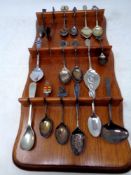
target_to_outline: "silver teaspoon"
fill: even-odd
[[[80,155],[83,151],[85,144],[85,135],[81,130],[79,126],[79,91],[80,91],[79,87],[79,83],[76,83],[74,88],[74,92],[76,97],[76,118],[77,122],[75,130],[72,132],[70,140],[71,144],[71,146],[72,150],[75,155]]]
[[[63,97],[67,96],[67,93],[64,87],[61,86],[60,88],[59,86],[59,90],[58,95],[60,98],[61,105],[62,111],[61,119],[61,123],[56,127],[55,132],[55,136],[58,143],[62,145],[66,144],[69,138],[70,133],[68,128],[64,121],[64,106]]]
[[[44,137],[47,138],[51,135],[53,128],[53,122],[51,118],[49,116],[47,111],[48,107],[48,102],[46,100],[46,98],[45,98],[44,102],[45,100],[45,115],[44,117],[41,121],[39,125],[40,134]],[[44,86],[43,92],[46,97],[47,97],[52,92],[52,88],[50,84],[48,83],[50,82],[46,82]]]
[[[78,52],[77,47],[79,44],[80,43],[76,40],[75,39],[72,43],[73,48],[74,46],[75,58],[75,66],[72,71],[72,77],[75,82],[80,82],[83,78],[83,73],[79,66],[78,65]]]
[[[29,109],[29,116],[26,129],[24,134],[21,140],[20,145],[21,149],[28,151],[32,149],[34,145],[35,141],[35,133],[32,127],[32,104],[30,104]],[[32,98],[30,97],[35,97],[36,91],[36,84],[37,83],[34,82],[30,83],[29,90],[29,97]]]
[[[70,30],[70,35],[75,36],[79,35],[78,34],[78,30],[76,26],[76,16],[77,8],[75,6],[73,9],[73,26]]]
[[[98,7],[97,6],[93,6],[92,9],[96,11],[96,25],[93,29],[93,34],[95,37],[99,37],[102,36],[103,32],[103,29],[100,25],[99,27],[98,20]]]
[[[63,12],[63,20],[64,22],[63,27],[60,31],[60,36],[65,37],[69,34],[69,31],[66,24],[67,24],[66,10],[67,11],[69,9],[68,6],[62,6],[61,9]]]
[[[85,19],[85,25],[81,30],[81,34],[84,38],[88,38],[92,35],[92,31],[87,25],[87,7],[85,4],[83,7],[83,10],[85,10],[84,21]]]
[[[92,114],[88,119],[88,127],[89,131],[92,136],[97,137],[100,135],[102,126],[100,118],[95,112],[95,108],[94,99],[92,102]]]
[[[37,59],[36,66],[32,71],[30,75],[30,79],[35,82],[39,81],[40,80],[44,77],[44,72],[43,71],[39,66],[39,59],[40,61],[39,53],[38,49],[41,48],[41,41],[42,43],[41,38],[37,38],[36,42],[37,54]]]
[[[86,85],[89,89],[89,96],[93,98],[94,100],[95,96],[95,91],[99,85],[100,83],[100,77],[98,73],[92,68],[91,60],[90,51],[90,39],[86,39],[85,42],[85,44],[88,48],[88,54],[89,64],[89,68],[85,74],[84,75],[84,81]]]
[[[63,65],[64,65],[62,69],[59,74],[59,78],[61,82],[65,84],[69,82],[71,79],[71,73],[69,69],[68,69],[66,65],[65,51],[64,47],[65,48],[66,45],[67,47],[67,42],[63,40],[61,42],[62,51],[63,61]]]

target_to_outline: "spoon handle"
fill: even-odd
[[[108,97],[111,97],[111,90],[110,79],[108,78],[106,78],[106,92]],[[109,114],[109,119],[111,123],[112,121],[112,106],[111,101],[110,99],[108,106]]]
[[[31,127],[32,123],[32,103],[29,107],[29,115],[27,125]]]
[[[79,94],[80,88],[79,87],[79,83],[75,83],[74,91],[76,98],[76,112],[77,124],[76,124],[79,129]]]
[[[65,51],[63,47],[62,49],[63,60],[63,64],[65,68],[66,66],[66,60]]]

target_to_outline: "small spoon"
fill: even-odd
[[[112,117],[112,104],[110,100],[108,105],[109,115],[109,122],[106,124],[102,126],[102,130],[101,134],[102,138],[109,142],[110,143],[119,143],[124,140],[128,138],[129,135],[128,130],[127,130],[124,128],[114,123],[113,124]],[[107,96],[111,97],[111,89],[110,80],[108,77],[106,80],[106,86]]]
[[[32,127],[32,104],[30,104],[29,109],[29,116],[26,129],[24,134],[20,142],[20,145],[21,149],[28,151],[32,149],[34,145],[35,141],[35,133]],[[36,93],[36,84],[37,83],[34,82],[30,83],[29,88],[29,98],[34,98]]]
[[[65,48],[66,45],[67,47],[67,42],[63,40],[62,39],[61,44],[62,49],[63,63],[64,65],[62,69],[59,74],[59,78],[61,82],[65,84],[66,84],[67,82],[68,84],[71,79],[71,73],[69,69],[68,69],[66,65],[65,51],[64,47]]]
[[[60,87],[59,90],[58,96],[60,97],[61,106],[62,108],[61,123],[56,127],[55,132],[55,136],[58,143],[62,145],[66,144],[69,138],[70,133],[68,128],[65,124],[64,121],[64,108],[63,97],[67,96],[67,94],[64,87]]]
[[[78,34],[78,30],[76,26],[76,16],[77,8],[75,6],[73,9],[73,26],[70,30],[70,35],[75,36],[79,35]]]
[[[85,25],[81,30],[81,34],[84,38],[88,38],[92,35],[92,31],[87,25],[87,16],[86,18],[87,14],[87,7],[85,4],[83,7],[83,10],[85,10],[85,18],[84,16],[85,20]]]
[[[98,60],[99,64],[104,65],[108,62],[108,59],[104,53],[102,43],[102,37],[97,37],[98,42],[99,40],[100,45],[101,53],[98,58]]]
[[[97,116],[95,112],[95,108],[94,99],[92,102],[92,114],[88,119],[88,127],[89,131],[92,136],[97,137],[99,136],[101,132],[101,128],[102,126],[101,121],[98,115]]]
[[[79,90],[80,92],[79,87],[79,83],[76,83],[74,89],[75,93],[74,91],[76,98],[76,116],[77,120],[76,129],[72,132],[70,140],[71,144],[71,146],[72,150],[75,155],[80,155],[82,152],[84,148],[85,144],[85,137],[84,133],[80,130],[79,123]]]
[[[37,38],[36,42],[37,54],[37,59],[36,66],[32,71],[30,75],[30,79],[35,82],[39,81],[40,80],[44,77],[44,72],[43,71],[39,66],[39,58],[40,60],[39,55],[38,49],[42,48],[41,47],[41,42],[42,44],[41,38]]]
[[[79,66],[78,65],[78,52],[77,47],[79,44],[80,43],[76,40],[75,39],[72,43],[73,48],[74,46],[75,56],[75,66],[72,71],[72,77],[75,82],[80,82],[83,78],[83,73]]]
[[[65,37],[69,34],[69,31],[66,25],[67,24],[66,11],[68,10],[68,6],[62,6],[61,10],[63,11],[63,18],[64,22],[63,27],[60,31],[60,36]]]
[[[103,29],[100,25],[99,27],[98,20],[98,7],[97,6],[93,6],[92,9],[96,11],[96,25],[93,29],[93,34],[95,37],[99,37],[102,36],[103,32]]]
[[[45,100],[44,99],[45,103],[45,115],[43,119],[41,121],[39,125],[40,134],[44,137],[47,138],[51,135],[53,128],[53,123],[52,119],[48,116],[47,110],[48,106],[48,102],[46,101],[46,97]],[[52,91],[51,85],[47,82],[46,82],[44,86],[44,88],[43,92],[47,98],[48,95],[49,97],[49,95]]]
[[[89,89],[89,96],[93,98],[94,100],[95,96],[95,91],[99,85],[100,83],[100,77],[98,73],[92,68],[91,60],[90,51],[90,39],[86,39],[85,42],[85,44],[88,48],[88,54],[89,64],[89,68],[85,74],[84,75],[84,81],[86,85]]]

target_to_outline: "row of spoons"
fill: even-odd
[[[70,136],[70,132],[68,126],[65,124],[64,119],[64,108],[63,97],[67,96],[67,94],[64,87],[60,87],[58,95],[60,98],[62,110],[61,120],[60,124],[56,127],[55,132],[55,136],[58,143],[62,145],[67,143],[70,137],[70,139],[71,149],[75,155],[78,155],[82,153],[85,145],[85,134],[81,130],[79,124],[79,94],[80,92],[79,83],[75,83],[74,89],[74,93],[76,97],[76,127]],[[128,135],[129,135],[128,131],[124,128],[120,126],[113,123],[112,118],[112,108],[111,110],[112,105],[111,100],[108,105],[109,113],[109,122],[106,124],[102,126],[100,119],[95,112],[95,105],[93,100],[92,102],[92,114],[88,119],[87,124],[89,131],[92,136],[96,137],[100,136],[110,143],[118,143],[122,141],[123,140],[127,139]],[[35,133],[32,127],[32,104],[30,104],[29,111],[29,116],[26,129],[24,134],[22,138],[21,139],[20,145],[21,149],[26,150],[28,151],[32,149],[34,145],[36,140],[35,137]],[[51,135],[53,128],[53,123],[52,119],[48,116],[47,108],[48,104],[45,99],[45,114],[39,125],[40,135],[46,138],[47,138]],[[35,96],[36,88],[36,83],[31,83],[29,89],[29,97],[33,97]],[[107,95],[111,97],[110,79],[106,79],[106,85]],[[47,89],[49,93],[51,92],[50,88],[49,84]],[[48,94],[47,92],[46,90],[46,94]]]
[[[99,10],[97,6],[94,6],[93,5],[92,10],[95,10],[96,14],[95,12],[96,20],[96,24],[94,28],[92,29],[88,26],[87,21],[87,7],[85,4],[83,7],[84,12],[85,10],[84,19],[84,27],[80,30],[80,34],[85,38],[89,38],[93,34],[96,38],[97,40],[97,37],[101,37],[103,33],[103,28],[99,25],[98,20],[98,10]],[[60,36],[64,37],[68,36],[69,33],[72,36],[77,36],[79,33],[79,31],[76,23],[77,9],[75,6],[73,9],[73,27],[72,25],[71,29],[68,29],[67,25],[67,21],[66,12],[69,9],[68,6],[62,6],[61,11],[63,11],[63,18],[64,24],[63,22],[63,27],[60,31],[60,33],[59,31]]]

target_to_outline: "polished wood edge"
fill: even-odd
[[[100,105],[104,106],[108,105],[111,100],[112,100],[112,104],[115,105],[119,105],[123,100],[123,98],[116,97],[114,98],[106,97],[102,97],[100,98],[96,98],[95,101],[95,105],[98,106],[102,106]],[[39,106],[44,105],[44,100],[45,98],[43,97],[36,97],[34,98],[20,98],[18,99],[20,103],[24,106],[29,106],[30,102],[32,105]],[[60,98],[58,97],[46,97],[46,102],[47,101],[49,105],[59,105],[60,103]],[[71,106],[71,105],[75,105],[76,99],[75,97],[64,97],[63,99],[64,105]],[[85,105],[91,105],[92,101],[92,98],[88,97],[80,97],[79,100],[80,105],[84,106]]]

